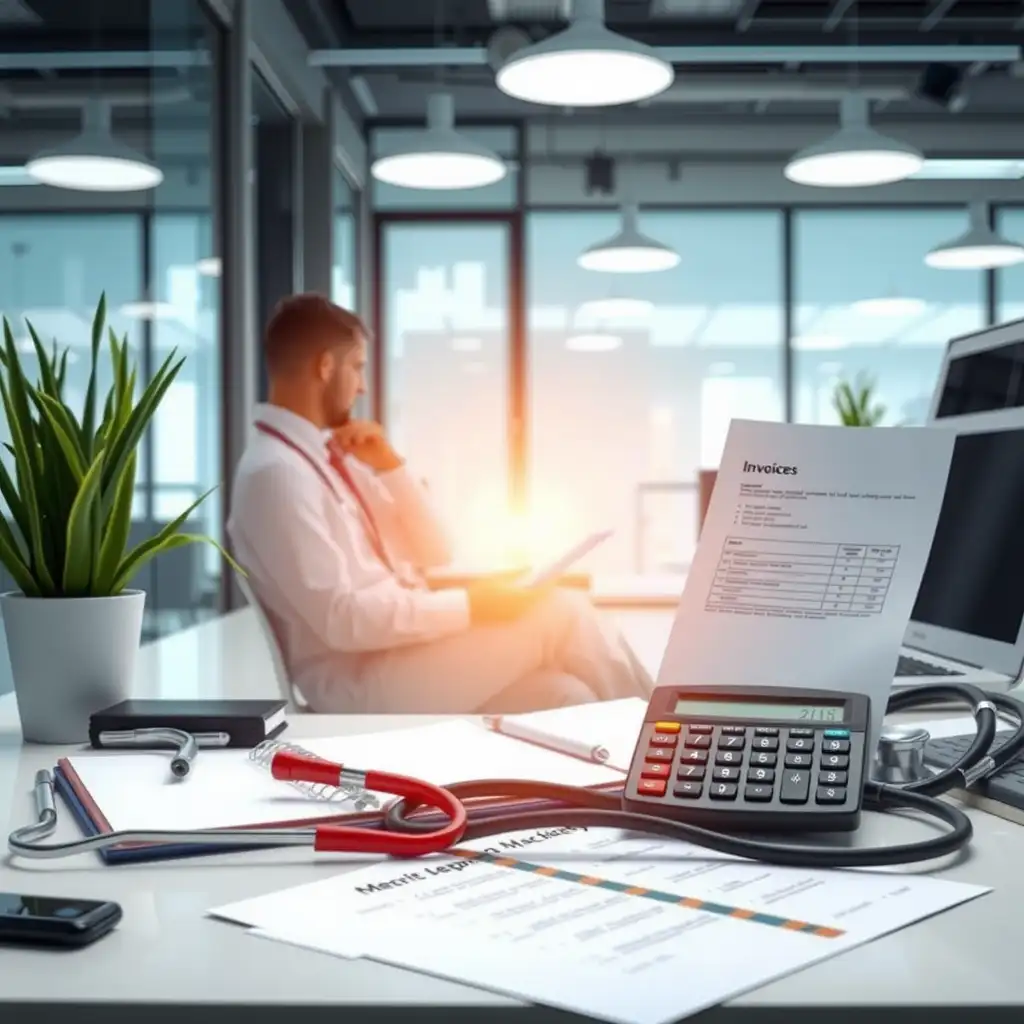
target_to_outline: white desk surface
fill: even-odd
[[[240,928],[203,917],[211,907],[309,881],[341,869],[308,850],[265,851],[151,865],[104,866],[91,855],[60,861],[9,861],[5,849],[0,864],[0,891],[118,900],[125,918],[115,932],[84,950],[57,953],[9,948],[0,952],[0,1020],[29,1024],[74,1009],[76,1022],[191,1022],[215,1020],[220,1024],[337,1021],[338,1010],[379,1020],[432,1019],[460,1008],[511,1012],[515,1019],[532,1022],[566,1020],[566,1016],[459,985],[365,961],[344,961],[245,936]],[[867,1021],[883,1007],[928,1009],[928,1021],[947,1020],[941,1009],[964,1006],[990,1020],[998,1008],[1024,1010],[1024,976],[1019,968],[1024,938],[1024,829],[997,818],[971,811],[977,831],[971,850],[960,862],[936,866],[941,876],[995,887],[992,894],[776,982],[699,1017],[702,1024],[742,1019],[791,1023],[801,1011],[831,1022]],[[248,612],[241,612],[144,648],[140,659],[138,695],[258,695],[274,693],[273,680]],[[51,767],[67,749],[21,745],[12,698],[0,699],[0,829],[3,835],[32,818],[31,789],[35,770]],[[288,729],[290,738],[411,727],[433,718],[299,716]],[[889,843],[919,836],[925,824],[867,815],[858,842]],[[57,838],[73,838],[76,828],[64,814]],[[947,1019],[963,1020],[964,1010]]]

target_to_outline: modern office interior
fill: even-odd
[[[43,338],[84,347],[96,299],[105,292],[111,321],[151,372],[173,348],[189,357],[148,432],[140,456],[133,536],[150,536],[210,487],[218,488],[200,510],[202,532],[223,539],[226,489],[245,436],[250,404],[261,396],[260,330],[278,298],[315,289],[359,313],[374,330],[369,408],[457,526],[457,563],[470,571],[546,558],[593,528],[616,532],[586,563],[599,600],[670,604],[679,592],[698,537],[700,472],[716,468],[731,417],[834,424],[836,385],[870,380],[886,426],[923,423],[946,342],[967,331],[1024,315],[1023,268],[941,269],[925,261],[930,251],[962,235],[977,216],[1008,241],[1024,239],[1024,160],[1014,128],[1024,99],[1015,4],[649,0],[606,4],[609,27],[664,50],[676,69],[671,87],[642,102],[558,107],[511,97],[496,86],[494,69],[505,51],[564,25],[571,5],[559,0],[481,0],[470,4],[267,0],[237,19],[228,4],[20,1],[7,7],[2,68],[6,122],[0,196],[0,306],[20,339],[28,319]],[[920,169],[893,184],[828,188],[789,180],[786,165],[853,115],[859,95],[875,130],[924,154]],[[147,591],[146,637],[154,640],[233,610],[242,601],[215,550],[194,545],[150,564],[139,583]],[[489,185],[404,187],[374,178],[372,164],[423,137],[430,105],[446,104],[461,137],[503,165]],[[83,126],[110,134],[158,170],[158,185],[113,192],[40,184],[24,169],[38,151],[71,139]],[[671,254],[669,268],[641,274],[585,270],[580,254],[616,233],[625,215]],[[67,387],[85,391],[86,359],[71,360]]]
[[[269,395],[262,332],[282,298],[315,291],[357,314],[369,329],[367,388],[356,415],[374,420],[427,489],[455,540],[449,577],[475,580],[501,570],[543,565],[597,530],[612,533],[565,576],[655,675],[678,612],[730,426],[737,420],[843,427],[843,389],[867,394],[864,425],[895,438],[927,425],[951,341],[987,328],[1024,319],[1024,6],[1007,0],[0,0],[0,310],[29,377],[39,370],[33,335],[67,349],[66,401],[86,402],[93,314],[101,297],[146,386],[173,351],[186,359],[140,443],[129,543],[151,539],[209,491],[183,530],[227,544],[233,473],[252,436],[253,409]],[[344,873],[306,850],[147,854],[152,829],[235,829],[282,818],[281,803],[248,804],[250,763],[203,792],[201,771],[238,751],[200,752],[189,781],[167,777],[166,752],[114,751],[132,767],[103,774],[104,751],[21,738],[8,654],[0,649],[0,817],[25,827],[41,769],[60,774],[58,840],[139,828],[147,841],[72,865],[29,874],[14,856],[0,861],[0,888],[120,902],[125,918],[115,933],[55,970],[47,952],[0,955],[0,1008],[31,1024],[53,1009],[105,1020],[321,1021],[342,1011],[391,1020],[462,1007],[548,1023],[568,1010],[621,1024],[668,1024],[676,1011],[706,1022],[801,1020],[811,1012],[861,1024],[891,1009],[944,1024],[961,1005],[989,1021],[1022,1005],[1012,906],[1023,898],[1024,771],[1014,770],[1015,800],[948,813],[950,859],[933,876],[894,855],[876,875],[825,871],[827,857],[679,868],[646,880],[640,846],[608,854],[633,881],[608,884],[593,871],[571,877],[532,847],[525,887],[572,881],[626,910],[591,930],[547,910],[545,890],[516,911],[537,934],[506,944],[517,914],[451,950],[432,938],[416,950],[395,925],[392,959],[326,939],[331,924],[378,942],[387,931],[337,895],[281,903],[277,920],[223,916],[261,935],[211,919],[213,909]],[[239,577],[212,544],[187,544],[156,557],[130,583],[146,593],[134,695],[173,702],[293,698],[275,639]],[[307,714],[290,705],[285,738],[321,751],[334,743],[401,761],[412,749],[371,731],[422,727],[412,714]],[[443,776],[465,764],[482,730],[459,710],[419,741],[409,772]],[[755,939],[698,949],[705,935],[654,918],[670,903],[760,931]],[[928,827],[910,814],[866,814],[850,849],[925,842]],[[531,989],[508,967],[537,941],[532,984],[584,940],[613,943],[557,985]],[[523,51],[564,53],[575,31],[599,53],[577,76],[514,73]],[[611,765],[569,749],[565,786],[610,785]],[[423,880],[421,861],[380,884],[382,920]],[[684,728],[649,717],[641,725],[672,751]],[[0,410],[0,461],[14,475],[16,436]],[[802,766],[808,730],[790,730],[779,753]],[[639,763],[638,723],[616,783]],[[786,966],[776,951],[792,938],[809,948]],[[847,951],[836,958],[808,947],[828,938]],[[518,778],[526,753],[492,777]],[[805,874],[775,886],[778,863]],[[455,943],[462,905],[440,933]],[[849,730],[828,735],[845,761]],[[777,747],[778,721],[755,733]],[[110,362],[101,360],[100,389],[114,381]],[[712,741],[686,738],[706,761]],[[0,595],[17,585],[0,569]]]

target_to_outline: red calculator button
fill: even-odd
[[[655,747],[653,746],[648,748],[645,756],[648,761],[660,761],[671,762],[674,758],[675,752],[673,748],[667,747]]]
[[[671,767],[668,763],[662,762],[648,762],[644,764],[641,774],[642,778],[668,778],[671,771]]]
[[[675,746],[678,740],[678,734],[654,733],[650,740],[651,745],[664,746]]]
[[[638,793],[642,795],[663,796],[666,794],[667,782],[662,779],[649,779],[641,778],[638,783]]]

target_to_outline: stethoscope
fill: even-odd
[[[1024,706],[1006,695],[990,694],[972,685],[951,683],[904,689],[891,695],[887,714],[938,703],[966,705],[975,718],[976,736],[957,764],[907,783],[895,784],[872,780],[864,786],[863,808],[872,812],[917,811],[947,826],[945,833],[912,843],[870,848],[800,845],[717,832],[681,821],[622,810],[622,785],[588,788],[517,779],[489,779],[442,786],[385,771],[362,771],[286,749],[274,755],[270,768],[274,778],[284,781],[360,788],[395,797],[385,810],[353,815],[345,825],[326,824],[288,829],[125,830],[61,843],[43,843],[58,826],[52,779],[47,772],[37,773],[35,791],[37,821],[12,832],[7,842],[11,853],[29,858],[57,858],[127,844],[167,843],[251,848],[311,847],[318,852],[372,854],[406,858],[444,853],[457,844],[510,832],[562,826],[615,828],[681,840],[710,851],[769,864],[810,868],[878,867],[915,863],[948,855],[963,849],[974,835],[971,820],[961,809],[938,798],[954,789],[968,788],[1000,769],[1024,750]],[[1014,722],[1014,731],[998,749],[993,749],[1000,714]],[[508,800],[523,801],[510,811]]]

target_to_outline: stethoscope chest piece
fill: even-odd
[[[926,729],[915,726],[887,726],[882,731],[875,756],[872,776],[875,781],[889,785],[906,785],[921,781],[931,775],[925,763],[925,747],[931,736]]]

